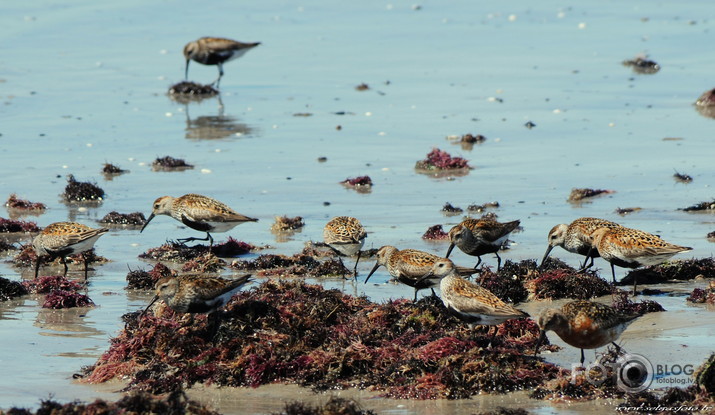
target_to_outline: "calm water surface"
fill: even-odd
[[[13,194],[49,205],[45,215],[25,218],[44,226],[55,221],[76,220],[92,226],[109,211],[147,213],[155,197],[196,192],[215,197],[261,222],[239,226],[230,235],[257,245],[271,245],[276,253],[294,254],[308,241],[321,239],[322,226],[332,215],[358,216],[369,232],[367,248],[389,244],[445,254],[447,244],[423,242],[419,237],[432,224],[454,225],[462,216],[445,217],[439,210],[447,201],[458,207],[499,201],[499,220],[521,219],[524,231],[513,235],[513,246],[501,257],[514,260],[542,257],[549,228],[582,216],[598,216],[661,235],[666,240],[693,247],[691,257],[710,257],[714,246],[704,236],[715,229],[713,214],[689,214],[676,209],[713,199],[712,120],[701,115],[691,105],[702,92],[712,87],[714,24],[708,14],[710,2],[592,1],[516,1],[501,5],[464,1],[330,3],[317,1],[212,2],[211,7],[188,1],[141,2],[137,0],[87,2],[6,2],[0,5],[0,97],[1,137],[0,198]],[[99,305],[92,309],[53,311],[41,309],[41,299],[30,296],[0,304],[1,368],[0,407],[33,406],[51,394],[62,400],[113,396],[106,390],[73,384],[70,375],[95,361],[121,327],[119,316],[145,306],[150,295],[125,291],[127,268],[150,268],[137,255],[166,241],[192,233],[167,217],[159,217],[144,231],[115,229],[96,243],[98,253],[112,259],[92,276],[88,294]],[[687,305],[680,295],[657,298],[669,311],[634,324],[624,336],[625,347],[654,354],[654,360],[684,356],[698,364],[712,351],[712,310]],[[184,104],[166,97],[168,87],[182,79],[184,62],[181,50],[186,42],[207,34],[263,44],[225,67],[221,97]],[[415,173],[413,165],[435,146],[468,159],[475,169],[461,178],[434,178]],[[67,206],[60,201],[67,175],[99,184],[108,195],[99,207]],[[437,413],[446,407],[469,414],[494,403],[477,398],[466,402],[430,404],[364,402],[388,413]],[[413,295],[410,288],[386,284],[387,273],[381,270],[369,285],[329,281],[324,284],[380,300]],[[277,239],[268,229],[277,215],[303,216],[307,226],[287,240]],[[182,158],[197,167],[183,172],[152,172],[151,161],[167,155]],[[656,75],[638,75],[620,63],[644,53],[663,67]],[[610,189],[616,192],[576,206],[565,201],[573,187]],[[368,174],[376,185],[365,195],[339,186],[339,181]],[[450,143],[447,135],[484,134],[488,141],[469,150]],[[211,82],[217,70],[193,63],[189,75],[196,82]],[[99,173],[106,161],[132,172],[108,181]],[[567,348],[547,358],[568,367],[579,352]],[[17,281],[30,275],[3,262],[0,274]],[[613,212],[618,208],[641,207],[640,211],[622,218]],[[675,170],[695,179],[687,185],[673,181]],[[683,294],[706,282],[694,282],[672,288]],[[554,254],[574,265],[578,258],[559,249]],[[256,405],[242,412],[264,413],[279,409]],[[594,410],[575,407],[554,407],[563,413]],[[219,410],[237,410],[220,400],[214,402]],[[455,261],[470,264],[473,260],[458,252]],[[359,268],[364,276],[373,264],[366,260]],[[546,304],[526,304],[532,313]],[[354,89],[361,82],[369,85],[367,92]]]

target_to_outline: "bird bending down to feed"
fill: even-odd
[[[219,76],[211,85],[215,84],[217,89],[223,74],[223,63],[239,58],[249,50],[259,45],[261,42],[249,43],[245,43],[225,38],[207,37],[203,37],[184,45],[183,53],[186,60],[185,75],[185,79],[188,79],[188,71],[190,60],[206,65],[216,65],[218,68]]]
[[[34,273],[36,279],[38,275],[41,257],[48,256],[50,261],[55,258],[60,257],[64,266],[64,272],[63,276],[67,276],[68,268],[66,260],[67,256],[91,250],[98,238],[108,232],[109,230],[105,228],[99,228],[95,229],[79,223],[73,222],[57,222],[49,225],[42,230],[32,241],[32,245],[37,257]],[[85,267],[84,272],[85,280],[87,279],[88,269],[87,259],[85,257],[84,262]]]
[[[553,248],[560,246],[567,251],[585,256],[584,262],[581,266],[582,270],[593,266],[594,258],[600,256],[597,250],[592,250],[592,233],[598,229],[619,227],[620,225],[614,222],[603,219],[588,217],[583,217],[575,220],[568,224],[560,224],[555,226],[549,231],[547,239],[549,244],[541,262],[542,267]],[[590,258],[590,264],[587,264]]]
[[[357,278],[357,267],[361,253],[360,251],[364,244],[367,234],[359,220],[353,217],[343,216],[339,216],[332,219],[324,225],[323,235],[324,241],[330,248],[339,253],[346,256],[357,256],[353,272]]]
[[[468,255],[478,257],[478,261],[474,268],[476,269],[482,261],[480,256],[490,253],[494,253],[498,261],[497,271],[500,269],[501,259],[498,253],[506,241],[510,233],[514,231],[520,224],[519,220],[503,223],[492,220],[484,219],[466,219],[449,230],[450,244],[448,250],[445,256],[448,258],[455,246]]]

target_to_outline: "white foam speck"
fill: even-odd
[[[172,117],[173,115],[174,114],[170,112],[166,112],[165,115],[167,117]]]
[[[202,174],[209,174],[213,172],[209,169],[205,169],[205,168],[200,170]]]

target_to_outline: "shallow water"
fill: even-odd
[[[151,3],[129,0],[118,2],[18,2],[1,5],[0,46],[1,136],[0,197],[12,194],[49,205],[46,214],[26,218],[43,226],[59,220],[76,220],[92,226],[109,211],[146,213],[155,197],[196,192],[212,196],[261,221],[236,228],[230,235],[257,245],[271,244],[275,253],[297,253],[306,241],[320,240],[323,224],[334,215],[358,216],[369,232],[366,249],[388,244],[445,254],[447,244],[421,241],[420,236],[432,224],[457,224],[462,216],[445,217],[439,210],[447,201],[458,207],[499,201],[499,220],[521,219],[523,228],[503,259],[541,258],[549,228],[582,216],[598,216],[661,235],[666,240],[695,248],[682,258],[713,256],[713,246],[704,236],[715,229],[715,216],[676,210],[713,198],[711,119],[701,116],[691,105],[702,92],[712,87],[713,56],[704,53],[712,43],[713,21],[704,19],[709,2],[670,3],[597,1],[512,2],[499,6],[467,1],[411,3],[365,2],[335,5],[319,1],[238,3],[219,0],[210,8],[186,1]],[[108,395],[71,382],[71,375],[96,360],[122,325],[118,316],[146,305],[149,294],[125,291],[127,268],[150,267],[136,255],[167,240],[193,234],[168,217],[159,217],[140,235],[136,229],[114,229],[96,243],[98,253],[112,260],[92,275],[89,293],[98,308],[48,312],[33,296],[0,304],[1,365],[9,375],[0,379],[0,406],[33,406],[51,393],[62,400]],[[685,355],[697,364],[711,352],[712,310],[687,305],[682,296],[656,298],[669,310],[635,322],[623,336],[624,347],[633,352],[647,350],[654,361]],[[181,49],[186,42],[207,34],[263,43],[225,68],[221,97],[185,104],[173,101],[164,93],[184,76]],[[435,146],[468,159],[475,169],[464,177],[434,178],[415,173],[413,166]],[[108,195],[99,207],[66,206],[60,199],[69,173],[82,181],[96,181]],[[380,300],[413,294],[411,289],[390,284],[382,269],[366,284],[328,280],[327,285]],[[274,216],[303,216],[307,226],[287,240],[269,233]],[[637,75],[620,62],[645,52],[663,67],[656,75]],[[617,192],[576,206],[565,201],[573,187],[612,189]],[[182,158],[197,167],[181,172],[152,172],[151,161],[167,155]],[[367,195],[342,187],[338,181],[368,174],[376,185]],[[484,134],[488,141],[469,150],[448,142],[446,135]],[[211,82],[217,69],[192,63],[189,74],[193,81]],[[106,161],[132,171],[108,181],[99,172]],[[567,348],[547,358],[569,367],[579,352]],[[0,264],[0,274],[15,280],[30,275],[6,264]],[[405,403],[404,413],[429,413],[422,404]],[[675,183],[674,171],[694,176],[691,184]],[[553,254],[574,265],[578,257],[556,249]],[[621,218],[614,210],[640,206],[640,211]],[[469,265],[474,259],[456,252],[455,261]],[[687,291],[706,282],[680,284],[677,291]],[[358,269],[364,276],[373,264],[365,260]],[[371,87],[365,92],[354,88],[363,82]],[[546,304],[526,304],[529,312]]]

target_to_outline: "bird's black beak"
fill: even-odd
[[[143,226],[140,231],[140,233],[144,230],[149,223],[155,216],[155,215],[156,214],[152,213],[147,220]]]
[[[554,247],[550,245],[549,245],[544,255],[541,263],[539,266],[539,268],[543,268],[545,262],[549,255],[551,251]]]
[[[448,258],[455,246],[455,244],[454,243],[450,243],[448,250],[445,256],[445,258]]]
[[[186,59],[185,74],[185,80],[189,79],[188,78],[188,71],[190,60],[191,59]]]
[[[380,266],[379,262],[376,262],[376,263],[370,272],[367,276],[364,282],[365,284],[367,283],[369,279],[379,267]]]
[[[149,304],[142,312],[139,317],[141,318],[148,310],[159,298],[156,294]]]
[[[541,345],[546,339],[546,331],[544,330],[540,330],[540,334],[536,344],[534,352],[534,355],[535,357],[538,352],[538,350]]]

